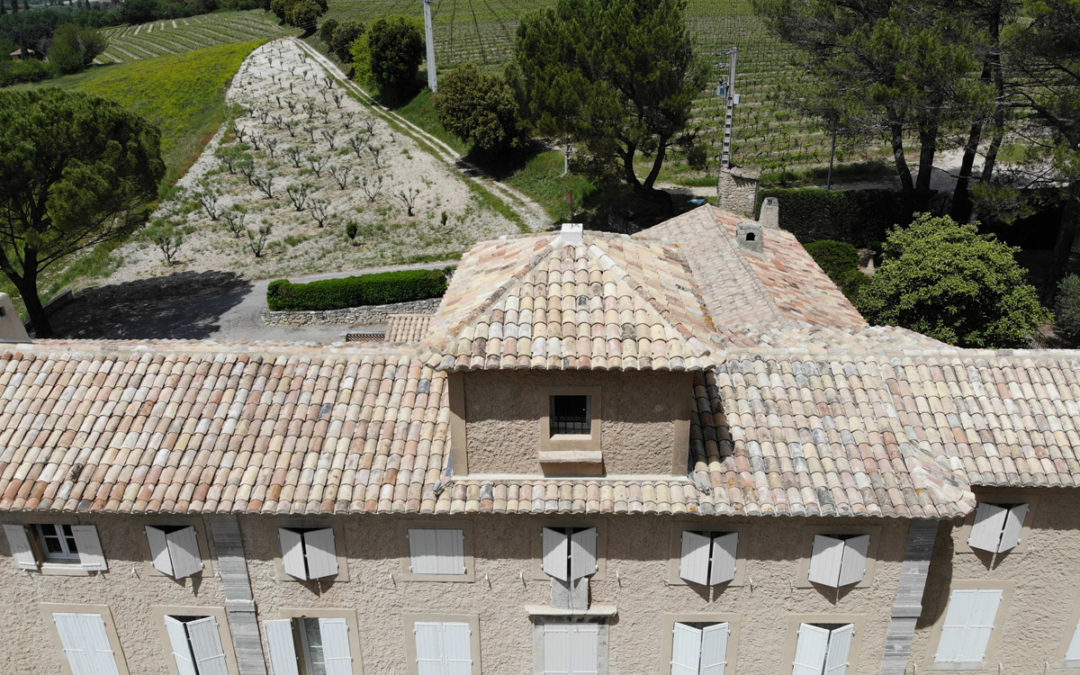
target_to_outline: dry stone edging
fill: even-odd
[[[341,325],[372,325],[385,324],[390,315],[407,313],[416,314],[433,314],[441,301],[441,297],[381,305],[370,305],[332,310],[314,311],[264,311],[260,316],[267,325],[280,326]]]

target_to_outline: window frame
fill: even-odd
[[[818,588],[819,585],[809,580],[809,573],[813,550],[813,544],[815,535],[834,536],[847,536],[870,535],[866,556],[866,567],[861,581],[838,588],[826,587],[846,594],[854,589],[870,588],[874,583],[878,550],[882,537],[882,529],[880,525],[854,526],[850,527],[823,525],[804,528],[799,532],[801,550],[805,553],[800,557],[798,569],[793,585],[797,588]]]
[[[597,675],[604,675],[608,672],[610,641],[610,618],[605,616],[576,614],[578,615],[532,615],[533,627],[533,674],[542,675],[546,672],[545,665],[545,627],[554,624],[579,624],[586,623],[598,625],[597,642]]]
[[[550,581],[552,577],[546,574],[543,569],[543,528],[563,529],[570,528],[576,529],[587,528],[595,528],[597,533],[596,540],[596,558],[597,572],[588,576],[591,582],[606,580],[607,544],[607,529],[604,521],[592,520],[578,520],[562,521],[543,518],[531,523],[528,527],[535,527],[535,535],[531,535],[530,554],[531,558],[530,573],[534,580]]]
[[[478,614],[454,614],[432,613],[405,612],[401,614],[405,633],[406,653],[408,673],[412,675],[419,675],[415,634],[415,622],[457,623],[468,623],[470,627],[470,658],[472,662],[472,675],[482,675],[482,669],[480,643],[480,623]]]
[[[1028,504],[1028,509],[1021,530],[1018,546],[996,554],[982,549],[972,548],[969,544],[977,508],[965,517],[960,526],[954,529],[954,552],[987,557],[997,556],[995,565],[1004,564],[1011,555],[1027,552],[1032,533],[1031,524],[1037,515],[1040,501],[1038,495],[1016,490],[994,491],[976,493],[977,504],[1003,505]]]
[[[36,571],[42,575],[65,576],[87,576],[108,571],[108,559],[105,555],[99,525],[96,523],[46,515],[25,520],[7,520],[2,525],[21,529],[26,538],[37,567]],[[93,551],[79,553],[74,556],[65,558],[49,557],[46,552],[46,547],[39,528],[44,525],[55,527],[92,527],[101,558],[101,568],[90,566],[82,560],[82,555],[95,555]],[[13,563],[20,569],[35,571],[23,567],[16,561],[8,532],[4,531],[4,538]],[[72,536],[76,537],[73,529]]]
[[[1073,609],[1069,617],[1066,622],[1063,633],[1059,639],[1059,643],[1055,656],[1056,660],[1052,665],[1063,670],[1080,670],[1080,659],[1070,661],[1066,661],[1068,650],[1074,635],[1080,634],[1080,593],[1074,599],[1072,605]]]
[[[287,518],[274,518],[270,522],[273,540],[273,563],[277,581],[283,581],[304,584],[311,584],[331,580],[335,583],[343,583],[352,580],[347,565],[346,545],[344,539],[345,529],[342,523],[303,519],[299,520]],[[336,575],[312,579],[300,579],[289,574],[285,571],[283,559],[284,555],[278,531],[279,528],[308,530],[329,529],[333,530],[334,545],[338,566],[338,570]]]
[[[954,579],[948,588],[948,593],[944,596],[939,615],[928,637],[926,656],[928,667],[933,670],[946,671],[981,670],[987,668],[998,660],[999,645],[1003,642],[1002,635],[1005,625],[1003,620],[1009,612],[1018,582],[1010,580],[995,581],[978,579]],[[944,627],[952,591],[957,590],[982,590],[1002,590],[1002,598],[995,617],[995,622],[982,661],[978,663],[940,663],[935,660]]]
[[[544,407],[540,414],[539,424],[540,452],[555,458],[560,453],[571,453],[585,451],[601,452],[602,448],[602,399],[600,386],[541,386],[538,390]],[[557,396],[586,396],[590,422],[590,434],[552,434],[550,422],[552,399]]]
[[[53,618],[53,613],[75,613],[98,614],[102,616],[106,632],[115,660],[119,675],[130,675],[130,673],[116,628],[115,622],[108,605],[89,604],[53,603],[40,603],[39,606],[43,619],[48,627],[47,632],[54,648],[51,652],[55,655],[55,661],[61,665],[61,672],[67,675],[74,675],[69,662],[64,653],[63,644]]]
[[[868,614],[788,614],[787,625],[782,651],[782,663],[786,673],[790,671],[795,659],[798,641],[798,632],[802,624],[819,624],[839,625],[850,624],[854,626],[854,632],[849,649],[847,675],[854,675],[864,672],[872,665],[869,659],[874,655],[865,653],[864,640],[867,634]]]
[[[729,587],[740,587],[745,585],[749,573],[748,568],[750,560],[746,553],[749,539],[747,533],[752,529],[747,523],[723,523],[703,522],[703,518],[696,520],[679,520],[672,523],[669,535],[669,555],[666,584],[670,586],[699,586],[693,583],[681,578],[682,545],[682,535],[683,531],[708,532],[713,534],[732,533],[738,534],[738,545],[736,553],[736,563],[735,576],[731,581],[704,587],[722,589]]]
[[[158,632],[164,655],[163,659],[167,665],[170,675],[180,675],[171,650],[171,640],[166,627],[165,616],[191,616],[212,617],[216,619],[219,634],[226,660],[226,665],[229,675],[239,675],[239,669],[234,650],[234,643],[226,610],[222,607],[206,606],[188,606],[158,605],[152,607],[152,619],[158,627]]]
[[[295,633],[299,624],[297,619],[344,618],[348,627],[350,656],[353,664],[353,672],[359,675],[363,675],[364,670],[360,640],[358,615],[356,609],[331,607],[327,608],[283,608],[278,611],[276,617],[260,617],[260,643],[268,649],[261,621],[274,618],[291,621]],[[302,659],[306,660],[306,655],[297,655]],[[268,669],[270,664],[267,659]]]
[[[217,572],[214,557],[212,553],[210,540],[207,536],[207,528],[202,518],[186,516],[170,517],[167,521],[140,523],[139,528],[141,535],[141,552],[143,556],[142,572],[148,577],[182,582],[191,577],[183,577],[178,579],[159,570],[153,565],[153,552],[146,534],[145,527],[193,527],[195,531],[195,538],[198,545],[198,553],[202,561],[203,567],[202,572],[191,576],[200,576],[205,579],[215,576]]]
[[[732,675],[736,672],[739,631],[743,619],[741,614],[733,613],[667,613],[661,615],[662,640],[656,672],[670,674],[671,668],[672,651],[674,646],[673,633],[675,623],[727,623],[729,627],[727,646],[727,664],[724,670],[724,675]]]
[[[472,523],[452,520],[446,522],[410,519],[401,522],[397,529],[397,533],[403,543],[403,548],[400,556],[401,562],[399,570],[402,579],[414,582],[475,582],[476,574],[473,547],[474,540]],[[413,529],[434,530],[461,530],[464,538],[463,547],[464,566],[466,570],[464,574],[426,574],[416,573],[411,570],[411,559],[412,555],[409,531]]]

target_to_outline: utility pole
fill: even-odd
[[[433,92],[437,92],[437,79],[433,33],[431,10],[431,0],[423,0],[423,4],[425,24],[425,36],[427,63],[428,88]]]
[[[733,127],[733,118],[735,106],[739,104],[739,96],[736,92],[735,86],[738,51],[738,47],[736,46],[719,55],[730,54],[728,79],[726,83],[722,82],[718,90],[718,94],[726,99],[725,104],[725,119],[721,161],[722,169],[731,169],[731,150]]]

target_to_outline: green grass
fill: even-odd
[[[429,89],[424,88],[409,102],[394,109],[398,114],[418,126],[445,143],[462,155],[467,153],[468,147],[459,139],[448,132],[438,119],[434,106],[434,95]]]
[[[522,168],[507,179],[506,183],[526,194],[543,206],[557,223],[570,218],[574,212],[594,190],[594,185],[590,179],[582,175],[571,173],[563,177],[563,153],[559,151],[547,151],[534,155]],[[572,200],[568,198],[568,194],[572,196]]]

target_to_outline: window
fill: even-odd
[[[552,395],[550,400],[549,434],[553,436],[560,435],[589,435],[591,431],[591,410],[590,397],[586,395]]]
[[[601,671],[600,658],[601,624],[594,622],[553,622],[542,624],[542,659],[544,675],[598,675]]]
[[[1080,667],[1080,621],[1078,621],[1065,655],[1065,667]]]
[[[348,620],[342,617],[299,617],[294,619],[267,620],[263,624],[269,650],[272,672],[276,675],[353,675],[353,666],[350,646]]]
[[[472,628],[469,622],[449,621],[445,622],[427,621],[416,621],[413,625],[417,670],[420,675],[469,675],[473,672],[472,651]]]
[[[543,553],[542,568],[545,573],[554,578],[563,581],[573,581],[593,574],[598,570],[596,552],[597,533],[595,528],[552,528],[544,527],[542,535]]]
[[[1023,523],[1029,508],[1028,504],[998,504],[980,503],[977,508],[968,544],[972,548],[998,553],[1007,551],[1019,545]]]
[[[983,662],[990,636],[993,630],[997,611],[1003,597],[1003,591],[999,589],[954,589],[951,593],[934,663],[943,664],[979,664]]]
[[[799,629],[792,675],[845,675],[849,664],[851,646],[855,630],[853,624],[817,624],[801,623]]]
[[[228,665],[220,634],[217,618],[210,616],[173,616],[165,615],[164,620],[171,645],[171,649],[179,675],[228,675]]]
[[[199,550],[195,528],[191,526],[146,526],[145,530],[150,548],[153,566],[160,572],[178,579],[191,576],[202,571],[203,565]]]
[[[732,581],[735,577],[737,561],[738,533],[682,531],[682,540],[680,570],[680,577],[687,581],[702,585],[716,585]]]
[[[64,653],[73,675],[119,675],[119,671],[103,615],[96,613],[78,613],[56,612],[51,616],[59,634]]]
[[[337,575],[338,565],[333,530],[329,528],[314,529],[306,528],[278,528],[282,551],[282,565],[286,574],[302,580],[311,580]]]
[[[408,534],[410,553],[410,571],[414,574],[439,575],[466,575],[466,567],[464,547],[464,531],[459,529],[432,529],[410,528]]]
[[[671,669],[671,675],[724,675],[727,663],[727,646],[730,629],[729,623],[697,623],[675,622],[673,630]]]
[[[837,588],[856,583],[864,579],[870,535],[815,535],[808,575],[811,582]]]
[[[33,570],[42,569],[42,564],[69,566],[91,571],[106,571],[107,567],[95,527],[91,525],[47,524],[37,524],[26,526],[15,524],[5,524],[3,528],[17,566],[22,569]],[[31,537],[37,543],[36,550],[31,541]]]

